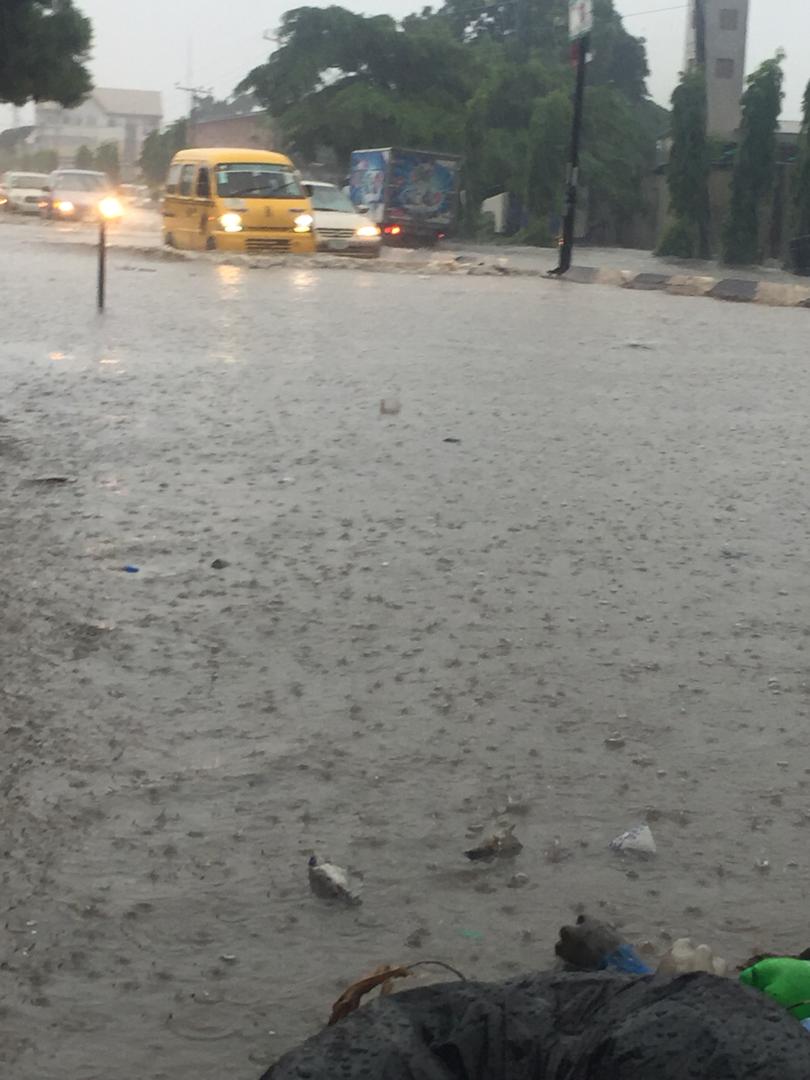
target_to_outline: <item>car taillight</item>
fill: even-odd
[[[388,235],[395,236],[400,235],[402,231],[400,225],[390,225],[384,227],[384,233]]]

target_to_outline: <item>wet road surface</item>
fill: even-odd
[[[113,255],[107,317],[94,316],[92,254],[27,245],[5,237],[0,276],[6,308],[0,352],[3,576],[2,655],[3,861],[0,931],[0,1062],[13,1080],[103,1080],[122,1067],[141,1080],[253,1080],[280,1052],[320,1027],[340,987],[381,963],[440,957],[471,975],[496,978],[549,963],[557,927],[582,904],[660,955],[673,937],[692,934],[735,962],[759,947],[806,947],[810,802],[807,652],[807,313],[522,280],[415,276],[152,262]],[[305,863],[313,850],[364,875],[364,906],[337,910],[309,895]],[[481,867],[462,858],[508,801],[524,851],[513,861]],[[607,850],[612,836],[647,819],[660,850],[653,861],[633,864]],[[381,398],[402,406],[381,417]]]
[[[575,250],[574,266],[617,269],[633,273],[690,274],[798,285],[807,281],[777,267],[727,268],[714,261],[687,260],[658,258],[648,251],[618,248],[601,248],[578,243]],[[477,244],[459,240],[443,242],[434,249],[412,249],[384,246],[381,257],[385,263],[422,264],[462,257],[473,261],[496,262],[516,271],[544,274],[558,265],[557,249],[519,246],[506,243]],[[34,218],[0,217],[0,237],[7,231],[12,235],[41,243],[71,245],[91,245],[97,241],[97,230],[93,224],[62,222],[43,223]],[[108,232],[110,246],[146,250],[163,250],[160,215],[153,209],[130,209],[123,220],[110,226]]]

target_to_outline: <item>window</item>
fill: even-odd
[[[166,190],[168,194],[176,194],[178,187],[181,169],[179,163],[171,166],[167,179]]]
[[[211,194],[210,185],[210,174],[207,167],[202,166],[199,171],[197,182],[197,186],[196,193],[198,198],[209,199]]]
[[[716,61],[715,74],[718,79],[733,79],[735,70],[735,60],[726,58],[718,58]]]
[[[720,9],[720,29],[728,31],[736,31],[739,27],[739,12],[735,9]]]
[[[227,162],[217,165],[216,170],[217,191],[220,196],[235,198],[247,196],[254,198],[265,198],[296,199],[304,197],[296,172],[289,166],[283,163],[264,162],[250,163]]]
[[[179,184],[179,195],[184,196],[191,196],[193,188],[193,182],[196,166],[192,164],[187,164],[182,167]]]

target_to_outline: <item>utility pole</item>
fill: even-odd
[[[565,203],[560,244],[559,265],[549,273],[553,276],[561,276],[570,270],[575,237],[576,211],[578,195],[581,138],[584,110],[584,97],[591,31],[593,26],[593,13],[592,0],[569,0],[569,18],[570,36],[573,41],[577,64],[571,146],[566,181]]]
[[[200,87],[184,86],[178,83],[174,85],[177,90],[189,93],[188,141],[190,146],[193,146],[194,113],[200,102],[208,96],[213,96],[213,88],[207,87]]]

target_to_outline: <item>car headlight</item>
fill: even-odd
[[[356,235],[361,238],[376,238],[380,236],[381,232],[380,228],[374,224],[364,224],[356,229]]]
[[[106,197],[99,202],[98,209],[102,217],[106,220],[113,220],[123,217],[123,207],[120,201],[114,197]]]
[[[294,218],[294,231],[298,233],[306,233],[311,231],[314,221],[314,219],[312,215],[308,213],[302,213]]]
[[[75,212],[75,206],[71,201],[67,200],[61,200],[56,202],[56,208],[60,213],[69,215]]]
[[[242,217],[239,213],[231,212],[220,215],[219,222],[223,230],[228,233],[237,233],[243,231]]]

